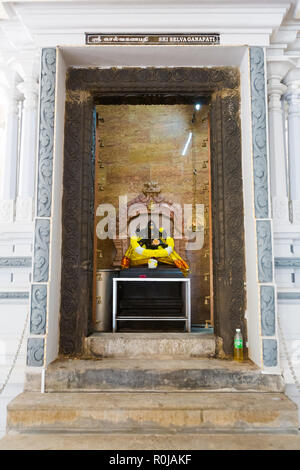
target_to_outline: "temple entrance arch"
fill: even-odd
[[[155,95],[160,97],[209,96],[211,103],[210,120],[212,204],[213,258],[213,293],[215,334],[222,339],[225,354],[231,354],[233,332],[236,327],[241,327],[246,338],[246,333],[244,324],[245,298],[244,284],[245,280],[243,191],[242,181],[239,72],[238,68],[232,67],[190,68],[186,67],[164,68],[130,68],[112,69],[69,69],[67,78],[66,91],[64,157],[63,200],[61,306],[60,333],[60,353],[68,355],[81,354],[83,341],[92,329],[93,221],[93,198],[93,138],[94,108],[100,98],[104,96],[133,97]]]

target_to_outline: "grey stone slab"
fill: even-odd
[[[79,360],[71,361],[56,361],[47,368],[45,382],[46,391],[50,392],[83,391],[105,391],[112,390],[117,391],[126,390],[163,390],[169,391],[180,390],[218,390],[227,389],[232,391],[237,390],[245,391],[256,390],[273,392],[283,390],[283,383],[281,375],[263,374],[253,365],[247,363],[239,364],[234,361],[224,361],[212,359],[175,359],[171,360],[151,359],[153,360],[125,359],[107,359],[95,361],[83,361]]]
[[[150,359],[154,357],[162,359],[168,357],[209,357],[215,355],[215,338],[213,334],[195,333],[105,333],[96,333],[85,339],[85,355],[91,357],[119,357],[123,358],[127,357],[146,358]]]

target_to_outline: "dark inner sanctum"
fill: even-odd
[[[194,327],[212,323],[212,311],[210,301],[210,292],[212,284],[211,269],[210,175],[209,136],[209,106],[207,97],[201,97],[188,104],[138,105],[126,104],[101,104],[96,107],[97,113],[95,161],[95,209],[101,204],[112,204],[118,213],[119,197],[126,197],[128,201],[134,200],[149,182],[156,182],[160,191],[159,196],[170,202],[181,206],[183,212],[185,205],[190,205],[190,212],[186,215],[192,220],[187,220],[187,224],[193,225],[191,241],[198,234],[199,241],[198,246],[186,243],[179,255],[188,263],[191,282],[191,301],[192,323]],[[100,239],[95,235],[97,239],[94,259],[95,275],[101,273],[104,278],[106,270],[121,265],[116,260],[116,239]],[[140,293],[142,288],[145,298],[143,303],[141,294],[140,310],[151,310],[146,299],[151,297],[151,290],[140,287]],[[161,303],[165,310],[176,301],[171,294]],[[143,245],[149,249],[147,239],[147,226],[141,229],[143,241]],[[175,326],[169,322],[159,327],[168,330]],[[175,287],[163,285],[162,291],[168,290],[174,292]],[[163,259],[158,264],[156,274],[160,275]],[[146,323],[141,326],[150,330],[155,325]],[[96,216],[95,225],[101,221],[101,216]],[[169,226],[170,219],[159,222]],[[98,331],[101,327],[100,322],[95,326]],[[128,249],[129,238],[123,249]],[[96,301],[93,308],[100,309]],[[130,328],[136,328],[137,324],[131,324]]]

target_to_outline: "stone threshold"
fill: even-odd
[[[211,357],[215,355],[216,347],[214,335],[200,332],[186,333],[160,333],[162,332],[150,333],[127,332],[125,333],[95,333],[85,339],[84,353],[85,357],[98,358],[105,357],[110,358],[117,357],[122,358],[126,357],[131,358],[158,358],[207,357]]]
[[[55,361],[46,368],[45,381],[45,392],[120,391],[178,391],[182,390],[207,391],[227,390],[235,391],[283,392],[284,388],[282,375],[262,374],[260,369],[250,361],[240,362],[210,358],[166,359],[152,359],[106,358],[97,360],[69,359]],[[40,382],[35,374],[27,374],[26,391],[40,391]]]

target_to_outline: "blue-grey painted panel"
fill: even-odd
[[[277,366],[277,341],[274,339],[263,339],[263,360],[264,366],[269,367],[273,367]]]
[[[29,299],[29,293],[27,292],[22,291],[18,292],[11,292],[7,291],[9,292],[0,292],[0,300],[5,299],[9,300],[22,299]]]
[[[278,292],[277,298],[280,300],[300,300],[300,292],[280,292],[279,294]]]
[[[27,344],[27,365],[30,366],[36,366],[38,367],[43,366],[44,360],[44,339],[42,338],[29,338]]]
[[[296,268],[300,268],[300,258],[294,257],[276,257],[275,260],[275,267],[278,268],[292,268],[292,269]]]
[[[265,85],[264,62],[264,50],[260,47],[250,47],[250,68],[251,90],[251,107],[252,123],[253,157],[254,181],[255,214],[256,218],[269,218],[268,175],[267,148],[266,119],[266,98]]]
[[[15,267],[26,268],[31,267],[32,263],[32,258],[30,257],[0,257],[0,268],[17,268]]]
[[[261,317],[261,322],[262,336],[275,336],[275,292],[273,286],[260,286],[260,295]]]
[[[271,222],[267,220],[258,220],[256,225],[257,233],[257,245],[258,267],[258,278],[261,283],[273,281],[273,266],[272,245]]]
[[[33,282],[47,282],[49,275],[49,253],[50,231],[50,221],[47,219],[36,219],[35,230],[34,258],[33,273]]]
[[[40,108],[39,131],[38,173],[37,190],[37,217],[51,217],[52,188],[53,156],[54,128],[55,104],[55,90],[56,68],[56,50],[53,48],[47,48],[42,50],[41,65],[40,94]]]
[[[31,300],[31,308],[30,329],[30,333],[35,334],[45,334],[46,328],[47,299],[47,285],[32,285]]]

